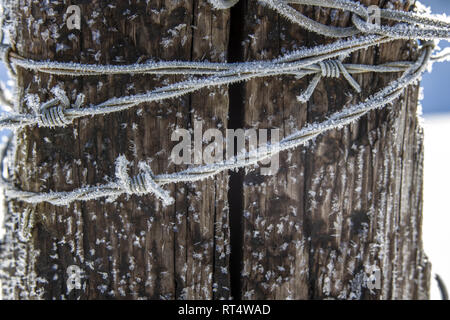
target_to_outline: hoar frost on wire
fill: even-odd
[[[368,22],[368,9],[357,2],[345,0],[259,0],[291,21],[309,30],[326,36],[338,38],[350,37],[332,44],[308,49],[297,50],[270,61],[257,61],[241,63],[180,62],[174,61],[116,66],[86,65],[48,61],[34,61],[25,59],[12,52],[8,46],[0,46],[1,52],[7,63],[27,69],[59,75],[80,76],[107,74],[139,73],[160,75],[179,74],[192,77],[181,82],[164,86],[147,93],[110,99],[100,104],[82,108],[83,96],[79,94],[73,104],[66,93],[56,87],[52,91],[54,99],[39,105],[32,98],[26,97],[35,114],[13,114],[0,119],[0,126],[10,128],[20,128],[27,125],[64,126],[79,117],[104,114],[124,110],[142,103],[178,97],[206,87],[219,86],[260,77],[283,75],[293,75],[299,78],[308,75],[315,75],[313,81],[299,100],[303,102],[308,99],[321,77],[337,77],[342,75],[358,93],[360,87],[349,74],[367,72],[404,72],[401,77],[360,104],[347,107],[333,114],[321,123],[310,124],[274,145],[266,145],[263,150],[259,149],[212,165],[196,167],[173,174],[154,175],[146,164],[139,164],[141,171],[137,176],[129,176],[127,172],[128,160],[119,156],[116,165],[116,180],[105,185],[85,187],[69,192],[34,193],[17,190],[7,181],[3,181],[7,196],[32,203],[45,201],[58,205],[67,205],[76,200],[84,201],[105,197],[112,199],[122,194],[140,194],[151,193],[169,205],[173,200],[160,186],[171,183],[197,181],[211,177],[222,171],[251,166],[273,154],[302,145],[328,130],[340,128],[357,120],[371,110],[382,107],[399,97],[405,88],[418,80],[430,62],[448,60],[449,53],[445,51],[431,58],[431,44],[426,44],[422,55],[416,63],[400,62],[377,66],[367,66],[343,64],[342,58],[355,51],[398,39],[416,39],[433,40],[450,38],[450,23],[446,17],[437,18],[428,14],[380,9],[381,18],[399,22],[395,26],[375,25]],[[290,4],[305,4],[350,11],[353,26],[344,28],[326,26],[308,18],[288,5]],[[210,0],[216,9],[231,8],[238,0]],[[199,79],[191,78],[198,75],[207,76]]]

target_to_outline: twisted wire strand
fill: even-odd
[[[411,27],[411,25],[404,23],[393,26],[380,25],[376,24],[369,23],[363,20],[357,15],[352,15],[352,21],[356,28],[363,33],[373,33],[388,36],[397,39],[411,39],[434,40],[450,39],[450,24],[445,28],[435,28]]]
[[[161,186],[171,183],[197,181],[211,177],[225,170],[251,166],[279,152],[299,146],[327,131],[340,128],[357,120],[368,112],[386,105],[398,98],[406,87],[419,79],[429,63],[448,59],[450,52],[443,52],[431,57],[433,49],[430,43],[425,44],[421,57],[415,63],[400,62],[374,66],[343,64],[341,59],[354,51],[398,39],[414,39],[433,40],[450,38],[450,21],[416,13],[407,13],[396,10],[380,9],[380,18],[401,22],[395,26],[377,25],[370,23],[368,9],[360,4],[345,0],[259,0],[291,21],[310,31],[334,38],[351,37],[362,33],[370,35],[336,42],[330,45],[295,51],[274,60],[230,64],[200,62],[152,62],[123,66],[104,66],[29,60],[19,56],[8,47],[0,46],[1,55],[14,75],[16,66],[57,75],[79,76],[132,73],[139,74],[176,74],[192,76],[205,75],[210,77],[190,79],[156,89],[145,94],[110,99],[100,104],[82,108],[83,99],[80,94],[72,105],[65,92],[55,91],[55,98],[43,104],[39,114],[12,114],[0,119],[0,127],[18,128],[34,124],[51,127],[67,125],[78,117],[115,112],[127,109],[142,103],[177,97],[203,88],[228,84],[260,77],[283,75],[293,75],[300,77],[313,74],[313,79],[303,95],[304,99],[311,95],[322,77],[344,77],[357,92],[360,87],[350,75],[366,72],[404,72],[400,78],[361,103],[346,108],[333,114],[323,122],[308,125],[274,145],[269,145],[247,153],[242,153],[231,159],[210,165],[191,168],[181,172],[154,176],[149,166],[141,163],[141,172],[135,176],[129,176],[127,171],[128,163],[126,159],[119,157],[116,163],[116,181],[97,186],[89,186],[66,192],[29,192],[16,189],[12,183],[2,178],[2,184],[8,197],[31,203],[47,202],[57,205],[67,205],[76,200],[86,201],[104,197],[113,199],[123,194],[153,194],[166,205],[173,203],[173,199]],[[321,24],[303,15],[288,4],[305,4],[351,11],[353,27],[334,27]],[[232,7],[239,0],[210,0],[215,8],[224,9]]]
[[[280,0],[258,0],[262,3],[266,5],[277,13],[293,23],[299,25],[306,30],[311,31],[324,36],[335,38],[341,38],[353,36],[357,35],[361,32],[355,26],[349,27],[337,27],[325,25],[321,23],[309,18],[292,7],[285,2]]]
[[[339,38],[351,36],[363,33],[374,33],[391,37],[397,39],[421,39],[425,40],[440,39],[450,39],[450,21],[436,18],[421,14],[415,13],[402,13],[402,11],[396,10],[379,8],[380,18],[408,23],[407,27],[401,24],[393,26],[385,26],[374,24],[368,21],[369,16],[369,12],[367,8],[359,3],[347,1],[313,0],[258,0],[265,4],[276,12],[290,21],[308,30],[328,37]],[[340,9],[352,12],[352,20],[353,26],[349,27],[340,27],[328,26],[320,23],[307,17],[288,4],[305,4],[328,8]],[[417,24],[421,26],[412,26],[411,23]]]
[[[366,7],[355,2],[346,0],[320,0],[322,1],[314,0],[285,0],[282,2],[289,4],[309,5],[314,6],[319,6],[333,9],[337,9],[350,12],[366,18],[369,18],[369,13]]]
[[[2,55],[12,73],[16,74],[13,65],[58,75],[71,75],[71,76],[132,73],[137,74],[154,74],[211,75],[211,77],[198,80],[192,80],[156,89],[146,94],[111,99],[101,104],[83,109],[66,109],[57,106],[47,110],[38,115],[30,115],[10,114],[0,120],[0,127],[14,129],[35,124],[50,127],[64,126],[71,123],[75,119],[86,115],[105,114],[125,110],[143,102],[159,101],[184,95],[206,87],[216,86],[240,81],[244,81],[257,77],[289,74],[293,74],[301,77],[311,73],[305,68],[309,65],[304,65],[305,70],[293,69],[289,73],[278,64],[294,61],[299,57],[292,53],[275,61],[231,64],[223,63],[195,62],[179,62],[175,61],[116,66],[91,65],[72,63],[62,63],[47,61],[34,61],[23,58],[12,52],[10,47],[1,45]],[[357,34],[355,29],[368,33],[378,33],[378,38],[373,39],[372,45],[394,40],[400,38],[406,39],[419,37],[424,39],[449,38],[449,22],[428,16],[412,13],[406,13],[396,10],[380,9],[382,17],[403,22],[410,21],[424,25],[431,25],[432,29],[414,29],[409,26],[399,25],[393,27],[383,26],[367,23],[368,11],[364,6],[345,0],[334,1],[328,0],[290,0],[284,2],[280,0],[261,0],[295,22],[310,30],[328,36],[345,37]],[[307,18],[291,7],[286,3],[306,4],[348,10],[353,13],[352,20],[355,28],[340,28],[325,26]],[[298,97],[299,102],[304,102],[309,99],[321,78],[317,74],[312,80],[305,92]],[[343,75],[354,89],[359,93],[359,86],[350,75],[351,71],[346,68],[340,70],[339,74]],[[230,7],[236,1],[216,1]],[[357,40],[351,39],[349,43],[356,45]],[[323,66],[324,57],[319,62],[319,66]],[[260,69],[252,72],[247,71],[250,68]],[[270,71],[278,68],[277,72]],[[345,49],[340,52],[345,54]]]
[[[449,39],[450,35],[450,21],[447,19],[439,19],[435,17],[424,14],[390,9],[379,8],[379,12],[380,18],[407,23],[407,26],[400,24],[393,26],[385,26],[374,24],[368,21],[370,15],[368,9],[364,6],[358,3],[345,0],[341,1],[323,0],[259,0],[292,22],[299,25],[308,30],[329,37],[340,38],[363,33],[376,33],[398,39],[421,39],[425,40],[440,39]],[[317,22],[307,17],[288,5],[289,3],[294,4],[303,4],[343,10],[352,12],[352,27],[334,27],[325,25]],[[421,26],[411,26],[412,22]]]
[[[234,66],[230,63],[196,62],[172,61],[163,61],[159,62],[151,61],[143,63],[128,65],[99,65],[75,63],[68,63],[48,61],[34,61],[29,59],[17,58],[11,58],[14,64],[25,69],[38,71],[55,75],[72,76],[90,76],[110,74],[143,74],[166,75],[203,75],[214,74],[220,71],[228,70]]]
[[[322,50],[302,50],[294,52],[272,61],[244,64],[235,64],[230,70],[220,71],[215,75],[198,79],[190,79],[158,88],[146,93],[110,99],[100,104],[81,108],[81,103],[75,103],[74,107],[70,105],[66,97],[61,101],[62,107],[57,106],[59,98],[53,99],[46,103],[46,107],[41,109],[41,114],[21,114],[13,113],[0,118],[0,128],[18,129],[26,126],[35,125],[51,127],[64,126],[81,117],[112,113],[122,111],[146,102],[160,101],[171,98],[175,98],[204,88],[221,86],[241,81],[247,81],[254,78],[293,74],[300,77],[311,74],[322,72],[321,63],[333,58],[345,56],[355,51],[389,41],[387,37],[364,37],[360,39],[352,39],[321,47]],[[377,66],[366,66],[358,64],[339,64],[340,71],[355,90],[359,92],[359,86],[349,73],[378,72],[396,72],[403,71],[409,66],[410,62],[398,62]]]
[[[427,14],[380,8],[380,18],[407,23],[408,25],[400,24],[393,26],[378,25],[367,22],[369,15],[368,8],[358,3],[347,0],[259,0],[263,3],[274,9],[281,15],[286,17],[293,22],[309,30],[326,36],[339,38],[353,36],[362,33],[380,34],[395,39],[421,39],[425,40],[436,39],[450,39],[450,20],[437,18]],[[26,59],[11,51],[8,46],[1,45],[2,56],[5,62],[9,62],[27,69],[33,69],[57,75],[71,75],[75,76],[86,75],[115,74],[138,74],[142,73],[149,74],[198,74],[213,74],[219,70],[227,70],[233,64],[226,64],[206,62],[179,62],[175,61],[159,62],[149,62],[145,64],[137,64],[125,66],[112,66],[91,65],[72,63],[62,63],[50,61],[34,61]],[[353,12],[352,19],[354,26],[350,27],[336,27],[324,25],[306,17],[287,4],[297,4],[310,5]],[[214,7],[228,8],[234,5],[239,0],[211,0]],[[413,27],[412,23],[420,25],[420,27]]]
[[[368,8],[358,3],[347,0],[259,0],[263,3],[274,9],[281,15],[309,30],[326,36],[339,38],[352,36],[362,32],[383,35],[395,39],[450,39],[450,21],[446,19],[440,19],[426,14],[387,9],[380,9],[380,17],[391,20],[408,23],[408,25],[400,24],[392,27],[373,24],[367,22],[369,15]],[[113,74],[179,74],[202,75],[215,74],[220,70],[224,71],[244,63],[231,64],[204,62],[186,62],[168,61],[156,62],[152,61],[144,64],[136,64],[123,66],[107,65],[92,65],[73,63],[63,63],[51,61],[35,61],[21,57],[8,46],[1,44],[0,48],[3,59],[11,73],[16,74],[14,66],[19,66],[25,68],[58,75],[70,75],[75,76]],[[306,17],[287,4],[303,4],[343,10],[353,13],[352,18],[354,26],[346,28],[327,26]],[[216,8],[228,8],[234,5],[239,0],[211,0]],[[411,23],[418,23],[421,27],[412,27]]]
[[[283,139],[279,143],[267,145],[248,152],[242,152],[230,159],[218,163],[190,168],[181,172],[154,176],[150,174],[146,177],[140,176],[130,177],[127,172],[128,162],[122,155],[116,160],[116,181],[97,186],[89,186],[66,192],[30,192],[19,190],[6,181],[3,181],[3,186],[6,190],[5,195],[11,199],[19,199],[28,203],[37,203],[46,202],[56,205],[68,205],[74,201],[87,201],[105,197],[110,201],[123,194],[153,194],[162,200],[164,205],[171,204],[173,200],[166,191],[162,190],[161,186],[173,183],[186,182],[194,182],[212,177],[223,171],[252,166],[263,160],[283,151],[300,146],[320,135],[334,129],[339,129],[354,122],[372,110],[383,107],[392,102],[400,96],[405,88],[419,80],[431,60],[432,44],[426,44],[419,59],[406,70],[403,75],[363,102],[346,108],[331,115],[323,122],[310,124]],[[152,187],[146,186],[149,182],[156,184]]]
[[[403,11],[385,8],[379,8],[380,18],[401,22],[411,23],[411,22],[422,25],[427,25],[431,27],[436,27],[449,28],[450,21],[444,18],[440,19],[435,16],[424,13],[419,13],[408,11]],[[357,2],[346,0],[283,0],[283,2],[290,4],[294,4],[318,6],[326,8],[337,9],[350,12],[359,16],[365,21],[368,20],[370,15],[369,8]]]
[[[240,70],[256,64],[260,65],[265,64],[289,62],[310,56],[317,55],[321,53],[328,53],[353,46],[372,43],[377,44],[389,41],[389,39],[378,36],[368,36],[349,39],[345,41],[338,41],[331,45],[319,46],[311,48],[304,48],[288,53],[281,57],[267,61],[256,61],[241,63],[219,63],[209,62],[173,61],[163,61],[157,62],[153,61],[128,65],[107,65],[85,64],[71,62],[37,61],[26,59],[11,51],[10,47],[0,43],[0,48],[1,56],[5,56],[7,53],[12,63],[25,69],[56,75],[75,76],[90,76],[103,75],[126,74],[145,74],[168,75],[213,75],[223,71]]]

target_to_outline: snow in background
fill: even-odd
[[[449,146],[450,136],[450,62],[434,64],[432,73],[426,73],[423,77],[421,84],[425,98],[421,101],[423,109],[425,136],[424,201],[423,236],[425,252],[432,264],[432,280],[431,299],[440,299],[440,294],[434,279],[434,273],[440,274],[447,286],[450,290],[450,251],[447,247],[450,243],[450,208],[448,201],[450,194],[448,183],[450,179],[450,169],[448,165],[450,161],[450,150]],[[445,13],[450,16],[450,0],[424,0],[423,4],[431,7],[433,13]],[[440,41],[440,48],[448,47],[449,43],[445,41]]]
[[[432,115],[425,117],[425,164],[424,195],[424,216],[423,227],[424,249],[432,264],[432,272],[440,275],[448,286],[450,286],[450,252],[447,247],[450,243],[450,208],[448,204],[449,194],[450,169],[447,167],[450,160],[450,150],[448,142],[450,138],[450,113],[446,114]],[[439,299],[439,293],[434,280],[432,283],[432,298]]]
[[[437,272],[450,287],[450,251],[447,247],[450,243],[450,208],[448,201],[450,194],[448,183],[450,179],[450,170],[448,166],[450,159],[450,150],[449,146],[450,136],[450,63],[441,63],[435,65],[432,73],[425,74],[422,80],[422,85],[424,93],[424,98],[421,102],[423,110],[425,133],[425,160],[424,213],[423,234],[425,251],[433,266],[433,271],[431,299],[439,299],[440,295],[433,275]],[[431,7],[433,13],[445,13],[450,16],[450,0],[422,0],[423,4]],[[11,85],[6,72],[4,65],[0,63],[0,81],[5,85]],[[0,139],[4,138],[8,131],[4,130],[0,132]],[[441,49],[450,45],[447,42],[440,42]],[[4,220],[0,209],[0,221]],[[0,227],[0,239],[2,236],[2,231]],[[1,283],[0,285],[0,300],[1,298]],[[0,113],[4,112],[0,106]]]

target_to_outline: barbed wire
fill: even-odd
[[[379,17],[387,20],[407,23],[407,27],[403,25],[397,25],[393,27],[380,25],[371,23],[368,19],[374,14],[369,11],[369,8],[357,2],[346,0],[257,0],[272,9],[282,16],[294,23],[308,30],[327,37],[340,38],[354,36],[360,34],[373,33],[387,36],[398,39],[415,39],[419,38],[424,40],[443,39],[448,39],[450,34],[449,19],[441,19],[422,13],[406,12],[398,10],[378,8],[376,13]],[[292,7],[289,4],[309,5],[342,10],[353,13],[351,20],[354,26],[348,27],[336,27],[323,24],[309,18]],[[231,1],[227,0],[209,0],[213,7],[217,9],[228,9],[240,1],[238,0]],[[417,27],[411,27],[412,22],[420,26]]]
[[[367,72],[402,72],[412,63],[407,61],[389,63],[377,66],[354,64],[345,64],[341,62],[342,58],[355,51],[383,43],[388,42],[389,38],[381,36],[368,36],[366,37],[353,38],[328,45],[317,47],[313,50],[305,49],[295,51],[273,60],[233,64],[213,64],[218,70],[212,75],[198,79],[190,79],[158,88],[144,94],[132,95],[119,98],[113,98],[99,104],[81,108],[82,103],[71,104],[66,94],[61,93],[55,98],[41,105],[37,114],[10,113],[0,118],[0,128],[16,129],[36,124],[40,126],[49,127],[65,126],[80,117],[106,114],[125,110],[145,102],[154,102],[174,98],[206,88],[221,86],[256,78],[283,75],[294,75],[299,78],[312,74],[317,74],[312,83],[305,92],[299,96],[299,101],[307,101],[321,77],[328,77],[342,74],[358,93],[360,89],[358,83],[349,75]],[[176,62],[174,63],[149,63],[144,66],[108,66],[106,73],[122,73],[129,69],[152,71],[164,69],[171,73],[182,65],[186,75],[204,70],[212,74],[212,66],[202,69],[198,69],[198,64],[187,62]],[[58,65],[58,72],[64,69],[67,74],[77,68],[72,64],[63,64]],[[95,67],[91,67],[89,75],[101,72]],[[50,72],[55,69],[49,69],[41,63],[41,67]],[[83,74],[87,75],[83,66],[78,65]],[[337,56],[341,60],[333,60]],[[174,66],[173,70],[169,65]],[[31,64],[35,67],[36,63]]]
[[[74,201],[87,201],[104,197],[110,201],[123,194],[152,194],[162,200],[163,205],[170,205],[174,200],[162,186],[172,183],[198,181],[212,177],[223,171],[252,166],[282,151],[297,147],[332,129],[338,129],[357,120],[372,110],[383,107],[398,98],[407,86],[417,81],[431,63],[449,59],[450,52],[444,51],[432,56],[434,42],[425,42],[419,59],[414,62],[394,62],[376,66],[344,63],[344,59],[353,52],[399,39],[414,39],[429,40],[450,39],[450,22],[446,19],[440,19],[426,14],[387,9],[379,9],[380,18],[401,23],[392,26],[369,23],[369,8],[357,3],[346,0],[260,0],[260,2],[294,23],[310,31],[334,38],[347,38],[328,45],[305,48],[291,52],[273,60],[233,63],[166,61],[127,65],[95,65],[49,61],[36,61],[22,57],[7,46],[0,45],[0,53],[13,76],[19,68],[63,76],[86,76],[123,74],[184,75],[189,79],[155,89],[146,93],[113,98],[96,105],[84,106],[84,95],[78,94],[73,104],[65,91],[58,87],[51,89],[54,98],[42,104],[37,112],[24,114],[18,113],[8,115],[0,119],[0,128],[16,129],[31,125],[46,127],[66,126],[81,117],[105,114],[125,110],[145,102],[160,101],[181,96],[204,88],[215,87],[262,77],[285,75],[292,75],[299,78],[309,75],[315,75],[306,90],[297,97],[300,102],[308,101],[321,78],[326,77],[336,78],[343,76],[356,92],[360,92],[360,86],[351,75],[369,72],[404,72],[399,78],[361,103],[347,107],[331,115],[321,123],[309,124],[275,144],[268,144],[255,150],[241,153],[230,159],[209,165],[193,167],[177,173],[154,175],[147,163],[139,162],[140,173],[134,176],[128,174],[129,161],[122,155],[116,159],[116,180],[102,185],[84,187],[71,191],[31,192],[19,190],[9,181],[3,178],[1,182],[7,197],[31,203],[47,202],[56,205],[68,205]],[[314,21],[293,8],[289,4],[311,5],[351,12],[352,27],[332,27]],[[236,4],[239,0],[209,0],[216,9],[227,9]]]
[[[379,14],[379,18],[407,23],[406,25],[402,24],[398,24],[394,26],[388,26],[370,22],[369,19],[374,13],[369,12],[369,9],[360,3],[344,0],[337,1],[327,0],[258,0],[262,3],[265,4],[282,16],[308,30],[328,37],[339,38],[369,33],[382,35],[397,39],[421,39],[425,40],[444,39],[448,39],[450,35],[450,20],[438,19],[424,14],[388,9],[378,8],[375,14]],[[331,8],[349,11],[353,13],[351,19],[353,27],[340,27],[328,26],[315,21],[307,17],[289,5],[289,3],[294,4],[312,5],[327,8]],[[419,25],[413,28],[412,23]]]
[[[188,80],[156,89],[145,94],[131,95],[120,98],[113,98],[97,105],[93,105],[83,108],[71,108],[70,104],[53,105],[52,108],[40,108],[43,112],[39,114],[10,113],[0,119],[0,128],[15,129],[37,124],[41,126],[53,127],[64,126],[83,116],[106,114],[125,110],[145,102],[154,102],[177,97],[205,88],[229,84],[259,77],[293,74],[301,77],[315,73],[323,66],[332,66],[333,70],[338,70],[337,77],[343,75],[353,88],[359,93],[359,86],[350,75],[354,70],[350,64],[342,67],[336,60],[326,61],[341,55],[346,55],[360,49],[359,42],[367,38],[350,38],[344,47],[339,48],[338,44],[331,44],[325,49],[334,49],[336,54],[323,55],[318,51],[308,57],[318,57],[317,61],[297,64],[307,55],[294,52],[271,61],[259,61],[240,63],[228,63],[165,61],[158,62],[152,61],[143,64],[121,65],[101,65],[57,62],[51,61],[35,61],[23,58],[4,45],[0,46],[1,55],[12,74],[16,73],[15,68],[18,66],[23,68],[56,75],[79,76],[114,74],[144,74],[193,76],[200,75],[210,75],[205,78]],[[362,33],[376,35],[367,46],[400,39],[450,39],[450,21],[443,19],[438,19],[430,15],[389,9],[379,9],[380,18],[401,22],[407,22],[407,25],[384,26],[368,22],[370,14],[368,8],[358,3],[346,0],[333,1],[329,0],[259,0],[286,18],[308,30],[328,36],[347,37]],[[346,28],[326,26],[308,18],[293,8],[289,4],[311,5],[348,11],[352,13],[352,21],[355,26]],[[299,102],[307,102],[321,78],[335,76],[322,71],[322,76],[315,76],[306,90],[298,98]],[[210,0],[215,8],[223,9],[233,6],[239,0]],[[359,72],[397,72],[386,69],[360,66]],[[411,22],[421,26],[417,28],[411,27]],[[51,103],[56,102],[52,98]]]
[[[112,201],[122,194],[134,195],[151,194],[162,200],[163,205],[170,205],[175,201],[161,186],[173,183],[186,182],[193,182],[210,178],[224,171],[237,169],[252,166],[283,151],[297,147],[328,131],[341,128],[359,119],[370,111],[384,106],[392,102],[399,97],[407,86],[419,80],[431,60],[433,44],[424,44],[423,52],[417,61],[409,66],[402,76],[363,102],[346,108],[329,116],[326,120],[320,123],[309,124],[302,129],[282,139],[279,143],[267,145],[248,152],[241,152],[236,156],[224,161],[208,165],[194,167],[180,172],[169,174],[153,175],[149,166],[143,162],[139,163],[141,173],[132,177],[128,176],[127,168],[130,162],[122,155],[116,159],[116,181],[101,185],[84,187],[68,192],[27,192],[16,189],[8,181],[3,181],[3,186],[6,190],[5,195],[11,199],[19,199],[28,203],[37,203],[46,202],[56,205],[69,205],[74,201],[87,201],[105,197]]]

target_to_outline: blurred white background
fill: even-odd
[[[425,132],[425,172],[424,201],[424,214],[423,235],[425,250],[433,266],[431,299],[440,299],[440,294],[433,275],[437,272],[450,287],[450,251],[447,246],[450,245],[450,169],[448,165],[450,161],[450,150],[449,146],[450,136],[450,63],[440,63],[435,65],[432,72],[424,75],[421,86],[423,87],[424,97],[422,101]],[[431,7],[433,13],[445,13],[450,16],[450,0],[422,0],[423,4]],[[4,65],[0,63],[0,80],[5,84],[9,83]],[[449,46],[447,42],[441,41],[440,48]],[[7,131],[3,130],[0,134],[0,138],[4,137]],[[0,222],[4,218],[0,216]]]
[[[425,251],[431,261],[433,274],[431,295],[431,299],[441,299],[434,277],[435,272],[441,276],[449,289],[450,285],[450,251],[447,247],[450,243],[450,190],[449,186],[450,180],[450,150],[449,146],[450,136],[450,63],[440,63],[434,65],[432,73],[425,73],[421,85],[423,89],[424,97],[422,101],[425,132],[425,161],[424,204],[423,235]],[[450,16],[450,0],[424,0],[423,4],[431,7],[433,13],[445,13]],[[440,41],[440,48],[448,47],[449,43],[445,41]]]

